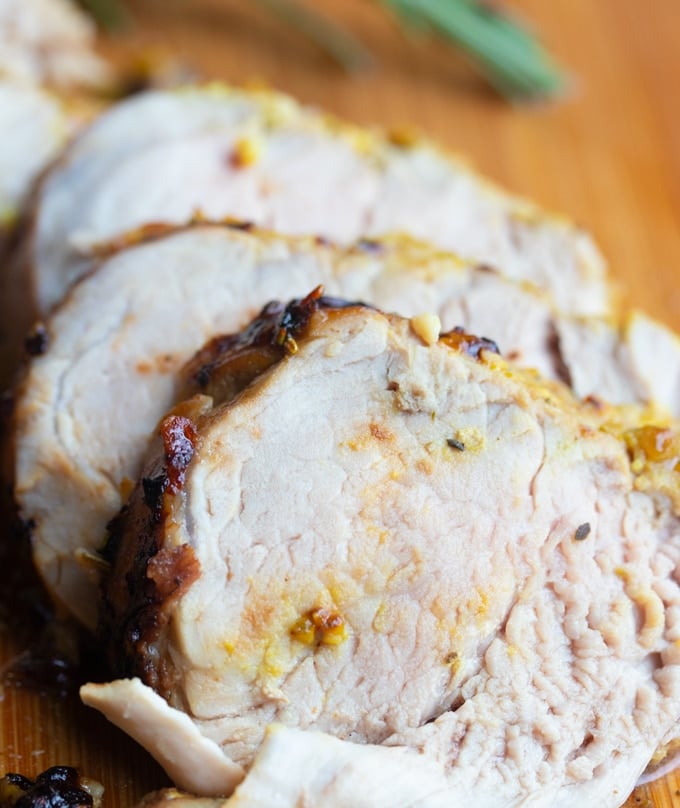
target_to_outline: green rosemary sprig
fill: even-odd
[[[118,0],[77,0],[80,6],[86,10],[100,27],[105,30],[113,30],[119,28],[123,23],[125,19],[125,14]]]
[[[489,4],[475,0],[382,0],[383,4],[400,18],[406,26],[422,28],[433,31],[454,42],[475,61],[493,86],[508,99],[523,101],[551,97],[563,90],[566,82],[563,74],[536,39],[518,22]]]
[[[533,35],[518,21],[499,10],[487,0],[380,0],[383,6],[396,17],[407,30],[419,29],[436,34],[460,48],[474,61],[490,83],[505,97],[513,101],[529,101],[551,97],[562,91],[566,83],[563,73]],[[371,64],[373,60],[369,51],[354,35],[328,17],[315,10],[312,3],[298,0],[256,0],[259,5],[315,42],[347,72],[356,72]],[[117,27],[125,17],[120,4],[115,0],[78,0],[104,28]]]

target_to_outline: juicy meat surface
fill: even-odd
[[[462,162],[425,142],[398,146],[387,136],[336,122],[281,95],[213,89],[148,93],[116,105],[77,140],[43,184],[36,202],[34,230],[25,271],[31,276],[35,297],[30,303],[41,316],[55,304],[88,263],[83,257],[93,246],[141,225],[159,221],[183,224],[198,212],[212,219],[231,215],[286,234],[317,234],[345,244],[363,236],[404,231],[476,261],[486,262],[513,278],[526,280],[548,291],[563,310],[587,314],[606,312],[610,302],[603,261],[588,235],[563,220],[547,216],[528,203],[499,190],[470,171]]]
[[[640,370],[626,358],[631,356],[628,327],[615,328],[595,319],[589,332],[585,321],[556,314],[545,297],[488,271],[404,239],[364,242],[343,250],[305,240],[270,236],[237,228],[198,226],[124,249],[105,260],[94,274],[79,282],[33,342],[35,355],[17,392],[15,419],[15,495],[23,519],[33,525],[33,557],[52,595],[90,628],[96,620],[96,560],[90,556],[103,544],[106,524],[126,498],[129,480],[137,477],[148,438],[162,414],[178,400],[185,383],[179,368],[209,339],[240,328],[271,299],[302,295],[322,283],[328,294],[366,301],[410,316],[432,311],[447,330],[456,326],[494,338],[504,354],[525,367],[536,367],[548,378],[574,378],[578,395],[611,395],[617,401],[668,405],[640,381]],[[597,360],[600,342],[589,342],[590,331],[609,334],[607,348],[619,346],[609,368],[610,380],[606,385]],[[575,328],[580,336],[570,353],[560,350],[559,343]],[[677,348],[674,368],[680,368],[680,352]]]
[[[326,785],[339,777],[325,805],[345,805],[337,794],[389,786],[400,769],[413,797],[393,804],[505,806],[621,805],[656,748],[676,731],[680,712],[680,463],[680,436],[670,427],[649,444],[643,428],[626,432],[591,407],[579,405],[566,390],[513,367],[475,338],[455,331],[424,341],[413,321],[362,307],[324,308],[314,296],[294,308],[273,312],[232,346],[228,364],[238,375],[217,406],[195,400],[167,415],[130,502],[112,528],[103,630],[118,675],[139,677],[168,700],[167,711],[187,712],[202,735],[219,745],[228,759],[248,770],[272,723],[334,735],[342,748],[331,754]],[[328,749],[304,732],[293,756],[301,755],[300,778],[292,778],[290,806],[320,784],[313,764]],[[98,700],[87,687],[82,695],[114,719],[131,712],[130,701],[115,696],[123,681]],[[633,461],[633,432],[648,454]],[[341,778],[342,765],[356,768],[357,777]],[[280,748],[276,769],[288,771]],[[248,776],[236,793],[250,789]]]

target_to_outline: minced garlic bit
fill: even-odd
[[[251,166],[257,162],[261,153],[261,145],[257,139],[253,137],[244,137],[235,142],[231,158],[232,165],[237,168],[243,168]]]
[[[290,634],[292,638],[306,645],[318,644],[325,645],[339,645],[347,639],[347,631],[344,619],[339,613],[323,608],[317,608],[305,614],[291,627]]]
[[[414,333],[418,336],[428,345],[433,345],[438,341],[441,331],[441,323],[440,319],[436,314],[430,313],[424,313],[410,318],[410,325]]]

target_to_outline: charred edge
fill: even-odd
[[[161,601],[166,602],[179,597],[198,576],[200,571],[198,559],[189,545],[184,544],[178,547],[164,548],[151,558],[147,567],[147,576],[155,585],[156,595]]]
[[[551,324],[547,339],[547,349],[552,358],[556,377],[567,386],[572,387],[573,382],[571,373],[562,350],[560,337],[554,322]]]
[[[250,233],[255,229],[255,224],[251,221],[246,221],[234,219],[225,219],[225,225],[230,229]]]
[[[151,552],[134,561],[134,567],[125,578],[132,606],[122,619],[112,620],[112,626],[123,644],[124,654],[120,654],[120,642],[116,641],[110,650],[110,661],[117,675],[132,677],[136,676],[166,699],[170,698],[176,683],[177,674],[170,662],[159,658],[153,647],[170,618],[172,607],[197,579],[200,574],[200,564],[192,548],[187,545],[158,549],[157,535],[149,543]]]
[[[75,768],[64,766],[54,766],[39,774],[35,781],[19,774],[9,773],[0,779],[0,798],[3,808],[65,808],[93,808],[93,797],[82,785],[80,777]]]
[[[440,340],[450,347],[467,354],[475,359],[479,359],[482,351],[489,351],[499,355],[501,353],[496,343],[490,339],[466,333],[462,327],[458,326],[440,336]]]
[[[197,437],[196,429],[191,420],[184,416],[173,415],[165,419],[161,426],[161,434],[163,442],[166,466],[166,476],[165,489],[171,494],[179,493],[184,484],[186,470],[193,456]]]
[[[6,389],[0,393],[0,445],[4,444],[5,431],[9,429],[11,421],[13,417],[16,402],[14,393],[12,389]]]
[[[112,564],[103,581],[103,605],[99,630],[100,641],[108,649],[107,658],[111,674],[115,677],[138,677],[165,698],[170,698],[176,683],[177,673],[171,661],[159,659],[154,646],[171,617],[174,604],[200,575],[200,564],[190,546],[164,547],[164,521],[169,513],[165,501],[166,492],[178,493],[184,481],[184,472],[194,454],[195,427],[190,420],[181,416],[171,416],[163,422],[161,429],[165,454],[151,467],[119,514],[109,525],[109,536],[103,555]]]
[[[215,338],[196,354],[187,367],[189,378],[201,390],[206,390],[220,370],[227,370],[236,357],[253,348],[261,353],[261,361],[253,363],[253,377],[285,356],[294,354],[297,349],[297,341],[304,333],[314,313],[320,310],[340,309],[358,306],[374,308],[366,304],[323,295],[323,288],[319,286],[304,298],[293,300],[286,305],[279,301],[272,301],[266,304],[250,325],[240,332]]]
[[[35,324],[27,336],[24,343],[25,351],[29,356],[34,357],[45,354],[49,347],[49,334],[44,324],[39,322]]]
[[[103,580],[103,605],[99,629],[99,639],[106,649],[110,674],[115,677],[139,676],[148,686],[167,691],[172,685],[172,676],[153,662],[150,647],[158,636],[167,618],[162,611],[162,605],[153,580],[146,577],[149,561],[159,550],[159,539],[162,526],[162,501],[165,474],[147,478],[150,482],[145,492],[143,483],[136,491],[130,501],[109,524],[109,535],[103,554],[112,563],[109,573]]]
[[[144,504],[152,511],[157,519],[159,519],[162,511],[162,503],[163,495],[168,486],[168,478],[166,472],[162,473],[153,477],[146,477],[142,478],[142,488]]]

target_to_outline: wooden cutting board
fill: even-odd
[[[443,47],[404,38],[374,3],[363,0],[316,0],[315,7],[330,13],[364,39],[376,56],[377,65],[369,74],[345,77],[315,47],[262,14],[250,0],[139,0],[129,5],[133,22],[127,29],[103,43],[102,50],[125,67],[141,54],[173,59],[176,67],[237,83],[259,80],[359,123],[414,128],[471,157],[474,164],[502,184],[578,221],[594,233],[629,301],[680,329],[680,114],[676,103],[680,76],[680,17],[676,0],[656,0],[641,7],[637,0],[515,0],[510,4],[532,21],[550,47],[572,73],[571,93],[561,103],[532,109],[510,107],[491,93],[466,61]],[[72,682],[64,681],[66,695],[29,688],[21,675],[0,689],[0,769],[34,774],[52,764],[70,764],[106,785],[106,808],[130,808],[145,792],[168,783],[164,775],[145,753],[97,715],[79,705]],[[21,583],[31,573],[27,562],[6,546],[0,564],[4,576],[0,604],[0,664],[6,672],[39,644],[39,590]],[[626,804],[628,808],[680,806],[680,774],[638,790]]]

